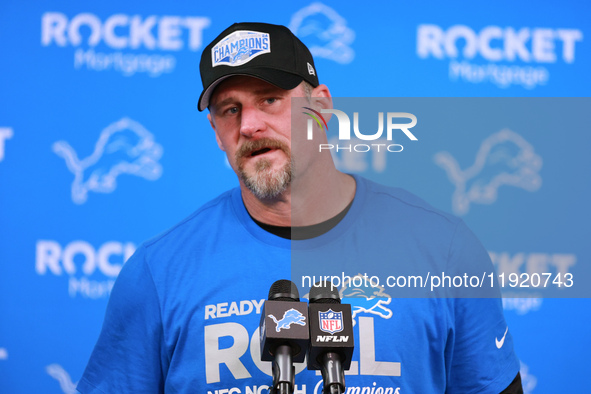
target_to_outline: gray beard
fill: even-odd
[[[241,168],[239,168],[240,176],[246,187],[259,199],[263,200],[276,198],[284,192],[290,184],[293,179],[293,175],[295,166],[291,159],[280,170],[274,170],[270,161],[266,159],[261,159],[255,164],[255,174],[248,174]]]
[[[262,138],[257,140],[244,143],[236,153],[235,158],[237,165],[238,163],[237,172],[240,177],[247,188],[260,200],[269,199],[274,199],[284,192],[290,184],[294,177],[295,165],[292,158],[290,148],[280,141],[270,138]],[[289,161],[280,169],[274,170],[271,163],[268,159],[262,158],[255,163],[254,174],[248,174],[243,167],[243,160],[253,152],[266,147],[280,149],[284,152]]]

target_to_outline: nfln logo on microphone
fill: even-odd
[[[319,327],[321,331],[331,334],[326,336],[318,335],[316,339],[317,342],[340,342],[345,343],[349,341],[349,336],[333,336],[333,334],[344,331],[343,316],[343,312],[336,312],[331,309],[327,311],[323,312],[319,310]]]
[[[342,312],[335,312],[330,309],[325,312],[319,312],[319,321],[320,329],[325,332],[332,334],[343,331],[343,323]]]

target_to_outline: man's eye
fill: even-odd
[[[238,107],[232,107],[230,108],[229,108],[224,111],[225,113],[230,115],[238,113]]]
[[[275,98],[268,98],[265,100],[267,104],[272,104],[276,102],[278,100]]]

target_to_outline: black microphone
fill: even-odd
[[[271,393],[289,394],[293,393],[295,382],[295,369],[292,362],[303,362],[309,346],[308,311],[306,302],[299,302],[299,293],[295,284],[288,280],[278,280],[270,287],[268,299],[264,304],[260,322],[261,348],[261,361],[272,361],[273,385]]]
[[[310,346],[307,366],[309,370],[321,370],[323,381],[323,393],[338,394],[345,392],[345,382],[344,371],[349,369],[354,348],[353,322],[350,304],[342,304],[338,290],[334,288],[331,282],[319,282],[311,288],[309,297],[310,339]]]

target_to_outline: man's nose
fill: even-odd
[[[242,107],[240,133],[246,137],[250,138],[254,136],[258,132],[265,130],[266,126],[262,118],[262,114],[256,108],[250,107]]]

